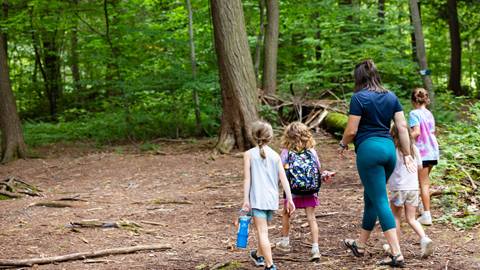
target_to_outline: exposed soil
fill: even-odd
[[[156,153],[142,153],[129,146],[101,150],[88,146],[74,146],[56,145],[37,149],[42,158],[16,161],[0,167],[0,180],[10,176],[18,177],[42,189],[45,197],[27,197],[19,199],[0,201],[0,259],[13,259],[41,257],[135,245],[164,244],[173,248],[160,252],[141,252],[133,254],[111,256],[90,260],[35,266],[35,269],[209,269],[216,265],[231,261],[231,269],[256,269],[249,260],[246,251],[234,249],[235,233],[233,221],[237,216],[242,196],[242,162],[240,154],[216,156],[211,154],[212,140],[179,142],[166,142],[159,145],[161,151]],[[333,185],[323,185],[320,196],[322,202],[316,213],[327,215],[319,218],[321,259],[319,263],[308,262],[310,235],[303,210],[296,212],[291,235],[293,250],[287,254],[274,250],[274,260],[279,269],[377,269],[376,262],[383,258],[382,245],[385,241],[378,227],[372,236],[365,258],[357,259],[339,246],[342,238],[356,238],[360,224],[363,204],[363,189],[358,178],[353,157],[345,159],[338,158],[336,141],[325,134],[319,134],[317,149],[324,169],[337,171]],[[480,235],[478,227],[468,231],[461,231],[449,226],[437,223],[425,230],[435,242],[435,254],[424,261],[419,257],[420,249],[416,235],[405,223],[402,227],[402,245],[408,269],[480,269]],[[142,227],[112,228],[81,228],[74,230],[65,226],[71,222],[84,220],[117,221],[132,222]],[[75,207],[57,208],[30,206],[34,203],[75,196],[85,201],[69,202]],[[280,237],[280,215],[275,215],[270,231],[270,240]],[[434,208],[433,217],[439,217],[439,210]],[[252,249],[255,242],[253,235],[249,242]]]

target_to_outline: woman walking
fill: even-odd
[[[404,163],[409,171],[415,171],[416,166],[410,152],[410,145],[408,129],[402,107],[395,94],[387,90],[382,86],[379,74],[372,60],[366,60],[356,65],[354,72],[355,92],[351,99],[348,122],[342,140],[340,141],[341,153],[348,148],[348,144],[353,141],[355,146],[357,169],[364,188],[364,211],[359,240],[347,239],[343,240],[343,245],[352,251],[355,256],[364,256],[365,246],[378,217],[385,237],[391,248],[391,256],[380,262],[380,264],[396,267],[402,267],[404,262],[396,232],[396,225],[394,217],[390,208],[386,191],[386,184],[387,180],[394,170],[396,162],[395,146],[389,131],[392,119],[394,121],[399,133],[400,147],[404,157]]]

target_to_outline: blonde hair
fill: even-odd
[[[430,104],[430,100],[429,95],[427,90],[423,88],[415,88],[412,92],[411,98],[412,102],[422,105],[425,104],[425,105],[429,105]]]
[[[400,141],[399,132],[397,126],[394,124],[393,124],[390,130],[390,134],[392,135],[394,142],[396,148],[400,148]],[[410,141],[410,146],[409,144],[410,151],[410,155],[415,159],[416,159],[416,155],[414,149],[415,142],[412,136],[409,128],[407,128]]]
[[[263,146],[267,144],[272,140],[273,136],[273,131],[272,126],[268,123],[264,121],[257,121],[252,124],[252,136],[255,141],[255,143],[259,146],[260,150],[260,156],[265,160],[266,156]]]
[[[285,129],[281,141],[281,146],[289,150],[301,151],[305,149],[309,149],[314,147],[316,143],[310,130],[306,125],[300,122],[291,122]]]

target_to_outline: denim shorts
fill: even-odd
[[[259,218],[266,219],[267,221],[271,221],[273,217],[273,214],[274,210],[264,210],[253,208],[250,213],[251,216]]]

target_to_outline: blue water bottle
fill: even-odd
[[[247,248],[248,238],[248,229],[251,218],[251,217],[244,214],[239,217],[239,224],[237,236],[237,240],[236,244],[237,248],[243,249]]]

